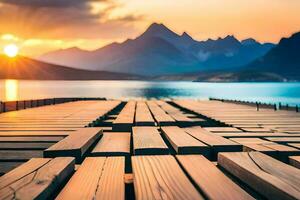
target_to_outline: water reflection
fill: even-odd
[[[5,89],[4,87],[5,93],[5,100],[7,101],[11,101],[18,100],[18,93],[19,85],[18,80],[5,80]]]
[[[295,105],[300,103],[300,83],[207,83],[185,82],[162,82],[140,81],[41,81],[9,80],[0,80],[0,100],[22,100],[43,98],[64,97],[101,97],[122,99],[135,98],[189,98],[206,99],[209,97],[223,98],[253,101],[259,101],[269,103],[276,103],[281,102]]]

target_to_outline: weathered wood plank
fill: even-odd
[[[0,150],[42,150],[46,149],[55,144],[56,143],[32,143],[28,142],[24,143],[19,142],[13,143],[15,142],[2,142],[4,143],[0,143]]]
[[[43,157],[43,151],[41,150],[0,150],[0,161],[26,161],[30,159],[35,157],[36,158]]]
[[[178,199],[182,200],[205,199],[198,192],[192,184],[185,175],[173,156],[167,155],[162,155],[160,156],[133,156],[132,161],[134,184],[135,198],[136,200],[153,199]]]
[[[92,156],[129,156],[130,154],[130,138],[131,136],[129,132],[105,132],[107,133],[103,133],[103,135],[101,139],[98,143],[94,148],[91,153]]]
[[[52,137],[36,136],[32,137],[30,136],[26,137],[28,136],[24,137],[0,137],[0,145],[3,142],[30,142],[30,143],[34,142],[38,143],[47,142],[45,143],[52,142],[57,142],[65,138],[63,137],[54,136]]]
[[[197,121],[191,119],[184,115],[181,111],[181,110],[171,105],[166,102],[162,101],[155,101],[162,109],[176,121],[176,125],[179,126],[187,126],[196,125]]]
[[[113,121],[113,125],[112,127],[115,132],[121,131],[130,132],[134,122],[135,111],[136,103],[135,101],[129,101],[122,110],[119,114],[117,118]]]
[[[300,169],[300,156],[290,156],[289,159],[289,163],[293,166],[299,169]]]
[[[242,145],[228,139],[222,137],[218,135],[212,133],[202,128],[197,126],[198,127],[193,127],[184,129],[187,133],[200,141],[208,145],[212,148],[212,157],[216,157],[217,153],[220,152],[229,152],[242,151]]]
[[[203,128],[206,129],[208,131],[215,133],[221,132],[224,133],[228,133],[226,132],[233,133],[240,133],[243,131],[239,129],[234,127],[205,127],[207,128]]]
[[[259,152],[243,152],[241,153],[220,153],[218,157],[218,164],[220,165],[235,176],[259,193],[269,199],[300,199],[300,188],[298,187],[300,184],[300,170],[279,161]]]
[[[25,162],[22,161],[20,162],[8,161],[2,162],[4,161],[0,162],[0,176],[8,172],[21,165]]]
[[[167,127],[163,127],[161,128],[162,132],[166,137],[174,149],[178,154],[202,154],[206,156],[207,157],[209,157],[210,153],[209,147],[205,144],[194,138],[190,135],[185,132],[184,129],[174,126],[169,126]]]
[[[294,147],[298,149],[300,149],[300,143],[288,143],[288,145]]]
[[[0,137],[4,137],[5,136],[9,137],[26,136],[40,136],[44,137],[51,136],[60,136],[64,137],[69,135],[73,133],[75,131],[0,131]],[[63,139],[62,137],[61,139]]]
[[[204,193],[209,199],[227,200],[230,199],[254,199],[241,188],[230,179],[226,176],[211,162],[201,155],[177,155],[176,157],[185,170],[191,178]]]
[[[145,102],[143,102],[139,101],[138,103],[137,101],[136,107],[135,124],[137,126],[154,126],[155,124],[155,122],[148,107]]]
[[[279,143],[299,143],[300,141],[300,137],[265,137],[266,140],[267,138],[267,140]]]
[[[74,199],[84,199],[88,200],[99,199],[125,199],[125,192],[124,173],[125,159],[122,157],[87,157],[79,168],[56,198],[58,200],[67,199],[65,200]]]
[[[20,166],[21,167],[16,168],[0,178],[0,189],[1,189],[20,179],[33,172],[34,171],[35,171],[50,161],[52,159],[40,158],[33,158],[31,159]]]
[[[34,166],[25,166],[25,170],[23,174],[19,172],[23,170],[23,165],[0,178],[6,180],[4,187],[0,189],[0,195],[1,199],[49,199],[53,194],[58,187],[73,173],[74,169],[74,158],[66,157],[64,158],[55,158],[51,160],[47,159],[45,164],[41,164],[41,161],[35,161],[39,163]],[[18,180],[13,176],[18,175]]]
[[[164,154],[168,154],[169,152],[167,145],[166,145],[156,127],[133,127],[132,131],[133,133],[133,146],[134,154],[137,155],[145,155]]]
[[[72,156],[76,158],[76,162],[80,162],[82,159],[87,150],[91,147],[91,145],[99,139],[102,134],[102,129],[98,128],[86,128],[80,130],[57,143],[44,151],[44,157],[61,157]]]
[[[152,114],[155,119],[155,120],[159,126],[169,126],[174,125],[176,121],[169,115],[160,107],[153,101],[147,101],[147,104]]]

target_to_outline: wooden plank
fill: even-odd
[[[289,159],[289,163],[293,166],[299,169],[300,169],[300,156],[290,156]]]
[[[130,154],[130,140],[131,134],[128,132],[113,132],[107,133],[108,132],[104,133],[101,139],[92,151],[91,154],[93,156],[129,156]]]
[[[57,143],[44,151],[44,157],[62,157],[71,156],[75,157],[77,163],[81,161],[84,155],[91,146],[95,142],[99,139],[102,134],[102,129],[98,128],[86,128],[80,130]]]
[[[239,129],[234,127],[205,127],[207,128],[203,128],[206,129],[208,131],[216,133],[214,132],[220,132],[225,133],[229,132],[230,133],[236,133],[234,132],[239,133],[240,133],[243,131]]]
[[[264,132],[272,132],[272,130],[268,128],[241,128],[246,132],[257,132],[255,133]]]
[[[210,146],[212,149],[211,153],[213,154],[212,157],[216,157],[217,153],[220,152],[229,152],[242,151],[242,145],[228,139],[222,137],[218,135],[212,133],[198,126],[197,127],[193,127],[184,129],[186,132],[198,140]]]
[[[288,145],[294,147],[298,149],[300,149],[300,143],[288,143]]]
[[[300,134],[296,134],[280,133],[258,133],[245,132],[241,133],[215,133],[223,137],[230,138],[234,138],[238,137],[239,138],[244,137],[248,138],[252,137],[256,138],[273,137],[300,137]]]
[[[300,188],[298,187],[300,184],[300,170],[279,161],[259,152],[243,152],[241,153],[220,153],[218,156],[218,164],[224,168],[245,183],[253,189],[268,199],[300,199]]]
[[[119,114],[117,118],[113,121],[113,127],[112,125],[113,131],[117,132],[119,131],[130,132],[134,122],[135,111],[136,103],[135,101],[129,101],[122,110]]]
[[[51,136],[60,136],[64,137],[69,135],[73,133],[75,131],[58,131],[60,132],[54,131],[5,131],[0,131],[0,137],[7,136],[14,136],[12,137],[21,136],[44,136],[42,137]]]
[[[29,166],[31,167],[25,166],[25,171],[21,173],[19,172],[23,170],[24,164],[14,170],[8,173],[0,178],[6,181],[3,188],[0,189],[0,193],[1,199],[49,199],[60,185],[73,173],[74,169],[74,158],[67,157],[63,158],[55,158],[49,161],[49,159],[46,159],[47,163],[40,165],[42,161],[35,161],[39,163],[35,165],[35,167]],[[19,175],[17,180],[13,175]],[[36,166],[40,166],[37,169]]]
[[[210,153],[209,147],[203,143],[194,138],[190,135],[185,132],[184,129],[174,126],[169,126],[167,127],[163,127],[161,128],[162,132],[168,140],[174,149],[178,154],[202,154],[206,156],[207,157],[209,157]]]
[[[6,161],[4,162],[0,162],[0,176],[1,176],[6,173],[23,164],[25,162],[20,161],[22,162]]]
[[[155,126],[155,122],[152,116],[148,107],[145,102],[143,102],[139,101],[138,103],[137,101],[136,107],[135,124],[135,126]]]
[[[133,146],[134,154],[137,155],[145,155],[164,154],[168,154],[169,152],[167,145],[166,145],[156,127],[144,127],[140,126],[142,127],[133,127],[132,131],[133,133]]]
[[[185,175],[173,156],[167,155],[163,155],[159,156],[132,156],[132,163],[134,182],[135,200],[154,199],[180,199],[182,200],[187,199],[191,200],[196,199],[205,199],[197,191],[195,188]]]
[[[230,179],[226,176],[211,162],[201,155],[177,155],[176,157],[187,173],[200,189],[204,192],[205,196],[209,199],[227,200],[230,199],[254,199],[241,188]]]
[[[29,137],[25,136],[27,137],[0,137],[0,145],[3,142],[31,142],[29,143],[35,142],[39,143],[46,142],[46,143],[51,142],[57,142],[65,138],[63,137],[59,137],[55,136],[51,137],[43,137],[39,136]]]
[[[279,159],[280,159],[286,162],[288,158],[288,156],[296,155],[300,155],[300,150],[296,148],[285,145],[274,143],[270,143],[272,144],[262,144],[262,145],[275,150],[278,151]]]
[[[153,101],[147,101],[147,104],[155,120],[159,126],[169,126],[174,125],[176,121],[169,115],[160,107]]]
[[[87,157],[79,168],[56,198],[57,200],[82,199],[90,200],[97,199],[114,199],[119,200],[125,199],[125,194],[124,171],[125,161],[123,157],[92,157]]]
[[[26,161],[34,157],[39,158],[39,157],[43,157],[43,151],[41,150],[0,150],[0,161]]]
[[[176,125],[179,126],[187,126],[196,125],[196,121],[189,118],[182,113],[181,110],[163,101],[155,101],[155,103],[156,103],[169,115],[176,121]]]
[[[279,143],[299,143],[300,141],[300,137],[265,137],[266,140],[267,138],[267,140]]]
[[[33,158],[31,159],[20,166],[21,167],[16,168],[0,178],[0,190],[14,182],[35,171],[50,161],[52,159],[40,158]]]
[[[262,152],[266,154],[274,157],[278,156],[278,151],[263,144],[272,144],[272,142],[258,138],[231,138],[231,140],[232,140],[243,145],[243,151],[257,151]]]
[[[17,143],[11,142],[6,142],[4,143],[0,143],[0,150],[42,150],[46,149],[55,144],[56,143],[32,143],[28,142],[24,143],[18,142]]]

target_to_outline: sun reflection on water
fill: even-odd
[[[6,101],[11,101],[18,100],[18,89],[19,85],[18,80],[5,80],[5,95]]]

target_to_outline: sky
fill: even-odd
[[[121,42],[129,38],[134,38],[141,34],[151,23],[155,22],[164,24],[172,30],[179,34],[185,31],[197,40],[213,39],[229,35],[233,35],[241,40],[251,37],[261,42],[271,42],[276,43],[283,37],[289,37],[292,33],[300,31],[300,17],[299,12],[300,0],[185,0],[0,0],[0,48],[12,43],[18,46],[22,55],[34,57],[53,50],[73,47],[77,47],[88,50],[93,50],[115,41]]]

